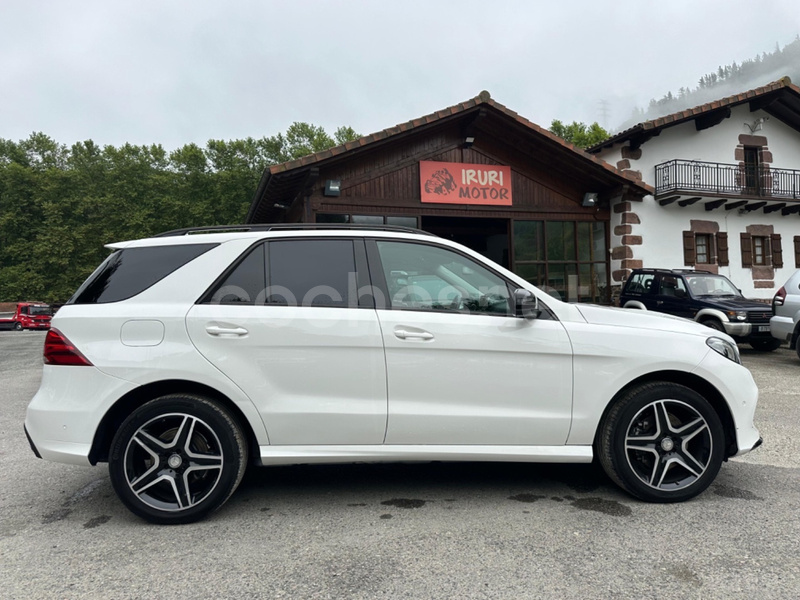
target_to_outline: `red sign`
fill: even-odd
[[[508,206],[512,205],[511,179],[511,169],[507,166],[468,164],[425,161],[420,161],[421,202],[426,203],[436,203]]]

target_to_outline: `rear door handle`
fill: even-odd
[[[241,327],[226,327],[215,325],[208,325],[206,328],[206,332],[210,335],[218,337],[242,337],[247,335],[248,331]]]
[[[400,339],[413,339],[430,340],[434,339],[434,335],[432,333],[425,331],[411,331],[403,329],[395,329],[394,332],[395,336]]]

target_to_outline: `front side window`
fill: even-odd
[[[510,293],[504,280],[475,261],[451,250],[425,244],[384,241],[378,241],[377,245],[387,286],[390,307],[394,309],[448,311],[477,314],[511,315]]]

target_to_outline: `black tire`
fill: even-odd
[[[701,321],[701,325],[702,324],[712,329],[723,332],[725,331],[724,327],[721,322],[717,319],[713,318],[709,318]]]
[[[782,342],[774,337],[770,339],[752,339],[748,342],[753,349],[758,351],[765,352],[771,352],[775,350],[781,346]]]
[[[172,394],[151,401],[136,409],[123,423],[114,436],[109,456],[109,471],[112,484],[121,501],[136,515],[156,524],[183,524],[200,520],[223,505],[239,485],[247,465],[247,441],[236,421],[225,408],[206,398],[190,394]]]
[[[23,327],[21,323],[17,322],[14,323],[13,329],[17,331],[22,331],[23,329]]]
[[[667,382],[654,382],[640,385],[629,390],[615,402],[601,423],[597,438],[597,453],[604,470],[613,481],[631,494],[645,501],[664,503],[684,501],[696,496],[707,488],[719,472],[724,456],[724,432],[718,415],[705,398],[687,387]]]

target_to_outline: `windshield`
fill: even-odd
[[[29,315],[38,315],[51,316],[51,308],[48,306],[29,306]]]
[[[691,293],[695,297],[742,297],[740,291],[736,288],[732,282],[722,275],[706,274],[696,275],[686,276],[686,280]]]

